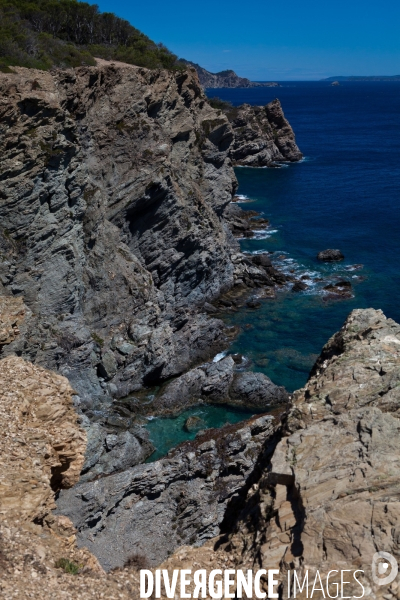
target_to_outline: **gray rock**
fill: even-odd
[[[118,368],[118,364],[115,357],[114,353],[110,350],[103,355],[98,367],[99,374],[107,380],[112,378],[116,373]]]
[[[343,261],[344,257],[343,253],[338,249],[328,249],[318,253],[317,258],[317,259],[321,261],[328,262]]]
[[[190,543],[200,546],[209,539],[219,534],[221,523],[227,515],[227,510],[234,510],[235,502],[250,483],[257,463],[274,445],[273,433],[275,429],[273,417],[263,416],[238,425],[215,431],[215,438],[210,437],[209,432],[171,453],[165,458],[151,464],[138,466],[89,483],[81,483],[69,490],[62,490],[58,502],[57,513],[70,517],[78,531],[77,538],[79,546],[85,546],[95,555],[106,570],[123,565],[130,555],[139,554],[145,557],[150,565],[158,565],[177,547]]]
[[[256,265],[264,267],[268,267],[272,266],[271,259],[269,255],[267,254],[259,254],[252,256],[252,262]]]
[[[81,481],[90,481],[104,475],[108,475],[116,471],[121,471],[139,464],[143,462],[151,455],[154,450],[153,446],[149,440],[147,431],[142,428],[137,428],[136,432],[116,430],[110,432],[110,428],[98,423],[91,424],[86,422],[84,424],[87,434],[87,446],[85,456],[85,462],[82,470]]]
[[[308,289],[308,285],[303,282],[300,281],[296,281],[292,287],[292,291],[295,292],[299,292]]]
[[[235,374],[234,380],[229,392],[231,401],[241,405],[261,409],[267,409],[268,407],[286,403],[290,400],[288,394],[284,387],[275,385],[267,376],[261,373],[247,372]]]
[[[288,403],[288,395],[285,388],[277,386],[266,376],[260,373],[247,372],[235,373],[235,360],[232,356],[228,356],[218,362],[206,363],[184,374],[165,386],[150,408],[157,413],[176,414],[189,407],[204,403],[219,404],[229,404],[262,410],[268,410],[270,406]]]

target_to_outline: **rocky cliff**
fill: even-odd
[[[280,87],[276,82],[253,82],[246,78],[240,77],[232,70],[226,70],[215,73],[211,73],[199,65],[190,61],[183,60],[181,59],[182,62],[196,69],[201,86],[206,89],[209,88],[244,88],[267,87]]]
[[[284,115],[280,101],[276,99],[265,106],[252,106],[245,104],[241,106],[225,110],[234,132],[234,136],[229,153],[234,165],[258,167],[275,165],[280,162],[294,162],[300,160],[303,156],[296,143],[294,132]]]
[[[112,403],[147,386],[160,383],[211,357],[227,343],[223,322],[206,314],[204,306],[235,285],[264,285],[267,274],[255,264],[249,268],[231,232],[227,211],[237,186],[229,152],[235,136],[226,114],[209,106],[193,68],[185,72],[153,71],[129,65],[98,60],[98,66],[49,73],[15,67],[14,73],[0,74],[1,153],[0,196],[0,295],[16,300],[11,325],[4,316],[1,335],[10,343],[2,349],[3,356],[15,354],[66,376],[74,387],[74,403],[85,416],[83,423],[90,437],[85,472],[99,462],[106,473],[141,463],[153,450],[142,427],[130,425],[135,418],[135,406]],[[112,452],[107,445],[104,427],[120,427]],[[24,309],[20,314],[19,298],[24,298]]]
[[[113,394],[123,396],[146,382],[158,381],[182,371],[190,362],[210,352],[209,346],[221,333],[221,324],[193,316],[193,307],[213,298],[233,284],[233,274],[228,237],[220,218],[237,185],[227,154],[233,134],[226,118],[209,107],[192,73],[175,74],[108,64],[102,66],[52,74],[16,68],[17,74],[1,75],[2,150],[1,201],[2,293],[24,296],[31,313],[18,341],[6,349],[67,374],[84,401],[97,396],[100,403],[104,394],[97,377],[113,381]]]

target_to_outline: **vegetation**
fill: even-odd
[[[125,20],[118,17],[112,13],[101,13],[97,5],[73,0],[0,0],[0,70],[8,73],[13,66],[23,66],[47,70],[53,67],[72,67],[95,64],[94,57],[120,61],[149,68],[181,69],[185,66],[162,44],[157,44]]]
[[[209,104],[214,108],[217,109],[224,111],[231,109],[233,106],[231,102],[222,100],[222,99],[216,96],[208,99]]]
[[[67,573],[75,575],[78,574],[80,567],[75,563],[65,558],[60,558],[60,559],[56,561],[55,566],[56,568],[60,568],[64,570]]]

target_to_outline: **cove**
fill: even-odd
[[[154,418],[148,421],[147,429],[149,432],[151,441],[155,444],[156,450],[145,462],[153,462],[166,455],[172,448],[185,441],[194,439],[198,431],[187,432],[184,428],[185,421],[192,416],[199,417],[204,423],[203,429],[214,428],[219,428],[228,423],[234,424],[249,418],[257,412],[253,409],[238,408],[226,405],[202,405],[185,411],[174,417],[162,417]]]
[[[301,388],[306,382],[311,368],[325,343],[342,325],[351,309],[370,307],[383,310],[387,317],[400,321],[400,276],[397,258],[400,254],[400,82],[347,82],[335,89],[326,82],[284,82],[280,88],[230,89],[207,90],[209,97],[217,95],[237,106],[243,103],[263,105],[279,96],[285,113],[295,131],[297,142],[305,157],[303,161],[276,169],[236,168],[239,185],[238,193],[243,196],[242,208],[256,210],[269,219],[271,226],[253,238],[240,241],[242,251],[252,253],[269,251],[276,267],[294,275],[309,285],[307,291],[294,293],[290,285],[278,291],[276,299],[261,300],[261,308],[257,310],[242,308],[238,312],[225,314],[223,318],[228,325],[239,325],[240,334],[227,351],[243,354],[247,359],[246,369],[263,372],[279,385],[283,385],[290,391]],[[175,418],[159,418],[149,421],[147,427],[157,450],[148,460],[157,460],[178,444],[196,436],[183,430],[184,421],[191,415],[200,415],[208,427],[221,427],[225,422],[236,423],[249,417],[255,412],[216,406],[203,406],[188,410]],[[353,298],[327,301],[322,289],[326,282],[347,279],[352,283]],[[345,256],[344,262],[333,264],[318,263],[316,253],[327,248],[340,248]]]

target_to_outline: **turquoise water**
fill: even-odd
[[[149,421],[147,428],[150,434],[150,438],[156,446],[156,450],[146,462],[152,462],[166,455],[170,449],[185,441],[194,439],[197,432],[188,432],[184,430],[184,424],[188,417],[193,416],[198,416],[203,420],[204,424],[203,428],[218,428],[228,423],[233,424],[249,418],[255,414],[255,410],[249,410],[226,406],[213,406],[205,405],[199,407],[193,408],[186,411],[175,417],[169,418],[155,418]]]
[[[212,96],[218,95],[236,105],[246,103],[263,105],[278,96],[296,135],[297,142],[305,157],[305,161],[278,169],[260,169],[240,168],[236,170],[240,186],[239,193],[254,201],[242,204],[243,208],[258,210],[270,219],[271,229],[259,235],[264,239],[247,239],[240,243],[245,252],[271,251],[273,260],[288,272],[292,270],[299,276],[308,277],[309,290],[296,294],[289,291],[281,292],[276,300],[263,300],[261,310],[244,310],[226,318],[227,322],[241,325],[241,334],[229,350],[245,354],[250,360],[249,368],[264,372],[275,382],[293,390],[304,385],[315,358],[328,338],[340,328],[352,308],[380,307],[388,317],[400,321],[400,207],[400,83],[364,82],[346,82],[334,89],[325,82],[291,82],[278,89],[212,90],[207,93]],[[325,284],[338,279],[348,279],[353,285],[354,299],[325,302],[321,289]],[[316,259],[316,253],[327,248],[340,248],[345,256],[345,261],[336,265],[322,265]],[[362,269],[347,272],[346,267],[362,263]]]

